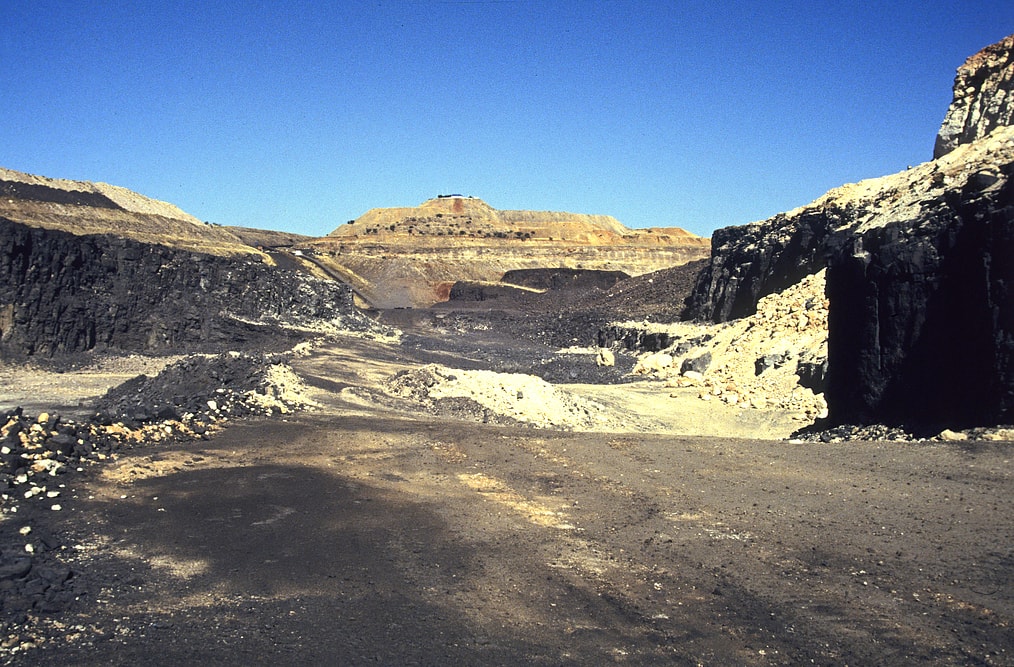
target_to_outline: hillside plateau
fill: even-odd
[[[140,242],[222,256],[249,256],[260,254],[228,230],[201,221],[169,203],[152,199],[118,186],[37,176],[0,167],[0,217],[35,228],[67,232],[78,236],[111,235]]]
[[[628,229],[613,217],[555,212],[496,210],[478,198],[453,195],[434,198],[417,207],[373,209],[311,244],[317,262],[354,287],[364,300],[376,308],[425,307],[448,300],[451,286],[458,281],[496,282],[511,270],[561,268],[610,271],[639,275],[700,259],[708,255],[709,241],[678,228]]]

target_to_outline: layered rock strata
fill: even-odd
[[[367,302],[380,308],[429,306],[449,299],[452,285],[460,281],[498,283],[508,271],[522,269],[560,269],[614,271],[637,275],[684,264],[708,255],[709,241],[678,228],[630,230],[610,216],[588,215],[554,212],[497,210],[477,198],[450,196],[429,200],[418,207],[374,209],[311,244],[315,262],[354,287]]]

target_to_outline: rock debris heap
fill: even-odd
[[[199,426],[234,417],[286,413],[312,406],[312,401],[305,397],[305,386],[287,364],[287,356],[279,354],[253,354],[233,352],[209,357],[191,356],[169,366],[155,377],[141,375],[110,390],[98,403],[98,420],[108,423],[119,421],[136,424],[154,421],[174,420]]]
[[[0,607],[3,613],[3,630],[24,622],[28,613],[55,613],[68,609],[85,590],[82,580],[57,557],[63,546],[56,536],[38,525],[49,522],[37,520],[40,513],[57,512],[64,510],[65,494],[69,496],[67,480],[70,474],[86,466],[116,458],[121,450],[140,442],[189,440],[201,436],[180,422],[152,424],[131,428],[122,424],[77,423],[63,420],[56,414],[43,413],[34,418],[24,415],[20,408],[3,416],[0,428],[0,492],[5,520],[0,526]]]
[[[39,527],[38,513],[62,511],[69,477],[88,466],[116,459],[122,451],[138,444],[182,442],[203,438],[232,417],[285,413],[313,406],[304,395],[305,388],[286,363],[286,356],[230,353],[214,356],[197,356],[183,359],[153,378],[142,375],[112,389],[99,401],[99,412],[93,419],[80,423],[63,419],[57,414],[42,413],[33,419],[17,409],[3,416],[0,427],[0,499],[6,519],[0,526],[0,606],[9,628],[25,621],[27,613],[54,613],[68,609],[85,590],[82,581],[57,557],[63,545],[54,535]]]
[[[671,324],[653,324],[642,322],[614,323],[599,332],[599,345],[621,344],[628,349],[650,351],[641,355],[632,372],[636,375],[664,378],[668,386],[675,389],[695,389],[701,400],[722,402],[742,408],[783,410],[791,412],[803,423],[827,416],[827,406],[823,397],[827,367],[828,303],[824,295],[824,270],[785,290],[760,299],[756,312],[750,316],[718,324],[681,323]]]
[[[582,398],[532,375],[513,373],[498,373],[490,371],[453,369],[432,364],[416,369],[398,373],[387,382],[385,388],[391,395],[412,400],[438,414],[449,414],[491,423],[514,424],[568,430],[592,430],[605,424],[607,420],[605,408],[596,402]]]

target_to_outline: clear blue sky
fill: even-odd
[[[1012,0],[795,2],[449,1],[317,2],[28,1],[7,3],[0,17],[1,166],[52,177],[110,182],[175,204],[204,220],[322,235],[373,207],[412,206],[443,192],[476,195],[497,208],[612,214],[630,227],[681,226],[705,236],[718,227],[755,221],[809,202],[839,184],[895,172],[930,158],[937,129],[950,101],[954,70],[972,53],[1014,31]]]

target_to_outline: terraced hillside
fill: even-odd
[[[433,198],[416,207],[373,209],[311,244],[316,254],[316,260],[353,285],[365,300],[378,307],[428,306],[447,300],[452,285],[459,281],[497,281],[510,270],[559,268],[619,271],[635,276],[705,258],[710,254],[710,241],[679,228],[628,229],[612,216],[539,211],[497,210],[478,198],[452,195]]]

